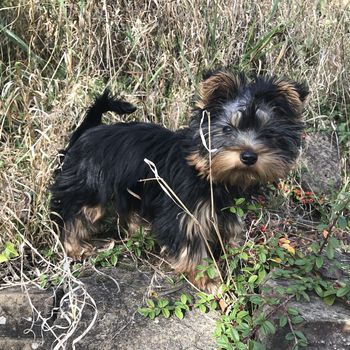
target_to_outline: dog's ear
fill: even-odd
[[[280,80],[276,82],[276,86],[277,94],[286,99],[292,108],[296,111],[301,112],[303,108],[307,98],[309,92],[306,86],[302,84],[286,80]]]
[[[245,77],[241,74],[235,75],[227,71],[219,70],[220,71],[206,73],[204,76],[204,79],[200,85],[199,90],[199,98],[196,103],[196,107],[200,109],[209,109],[216,106],[233,99],[237,96],[238,92],[242,86],[245,82]]]

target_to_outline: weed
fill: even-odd
[[[7,262],[11,259],[19,256],[19,254],[15,246],[12,242],[6,242],[3,250],[0,254],[0,263]]]
[[[254,2],[221,0],[209,5],[191,0],[182,2],[142,2],[46,1],[2,0],[0,7],[1,18],[0,31],[0,197],[0,265],[14,268],[1,270],[5,283],[16,279],[19,270],[24,280],[31,280],[43,286],[74,281],[82,288],[75,278],[79,273],[79,264],[69,268],[51,223],[48,207],[48,189],[53,171],[57,165],[57,150],[64,148],[67,136],[80,121],[94,94],[103,90],[106,84],[140,107],[132,118],[136,120],[157,122],[174,129],[187,122],[191,108],[191,101],[204,70],[223,66],[238,67],[249,73],[268,73],[306,81],[311,91],[306,120],[308,130],[338,130],[342,154],[343,184],[347,183],[348,170],[350,41],[346,39],[350,14],[347,1],[283,2],[279,0]],[[278,277],[292,279],[298,283],[288,289],[287,297],[307,299],[312,289],[329,304],[337,298],[349,300],[348,282],[330,282],[320,277],[320,271],[330,261],[335,265],[338,246],[345,247],[338,234],[349,230],[349,187],[345,187],[331,198],[308,194],[297,186],[293,175],[287,185],[290,193],[271,195],[269,209],[262,203],[252,205],[237,198],[230,210],[249,222],[246,234],[248,241],[239,248],[227,247],[228,270],[234,271],[223,288],[235,298],[227,300],[228,307],[216,332],[218,343],[225,349],[248,347],[257,350],[262,348],[254,338],[257,329],[273,332],[269,315],[259,316],[259,310],[269,303],[259,292],[266,274],[274,269]],[[98,266],[115,266],[124,252],[129,251],[139,257],[143,249],[153,249],[152,239],[140,234],[109,251],[100,254],[94,263]],[[291,327],[290,341],[301,348],[306,342],[299,330],[294,330],[293,322],[301,319],[285,311],[282,300],[282,323]],[[215,299],[208,299],[202,295],[197,302],[182,303],[187,306],[197,303],[202,311],[214,306]],[[301,233],[296,218],[306,218],[308,223],[315,212],[319,213],[320,225],[306,223]],[[301,249],[294,238],[311,233],[310,244]],[[214,277],[213,263],[209,262],[200,272]],[[71,287],[67,295],[73,300],[84,294]],[[75,320],[66,332],[65,342],[74,333]],[[155,305],[163,316],[169,305]],[[288,218],[283,218],[280,211],[286,209]],[[21,270],[20,261],[25,261],[25,269]]]

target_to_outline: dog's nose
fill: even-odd
[[[250,166],[256,163],[257,159],[258,159],[258,155],[255,153],[251,151],[245,151],[240,153],[240,159],[243,164]]]

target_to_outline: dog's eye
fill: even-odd
[[[232,131],[233,130],[232,127],[228,126],[224,126],[226,127],[223,127],[223,132],[228,133]]]

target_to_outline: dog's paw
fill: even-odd
[[[67,255],[69,257],[74,261],[80,261],[85,259],[95,254],[96,250],[93,245],[85,241],[74,242],[74,244],[72,244],[72,242],[65,241],[64,243],[64,247]]]
[[[207,276],[202,276],[191,281],[194,285],[202,291],[208,294],[212,294],[215,296],[220,297],[222,294],[221,282],[219,278],[212,279]]]

